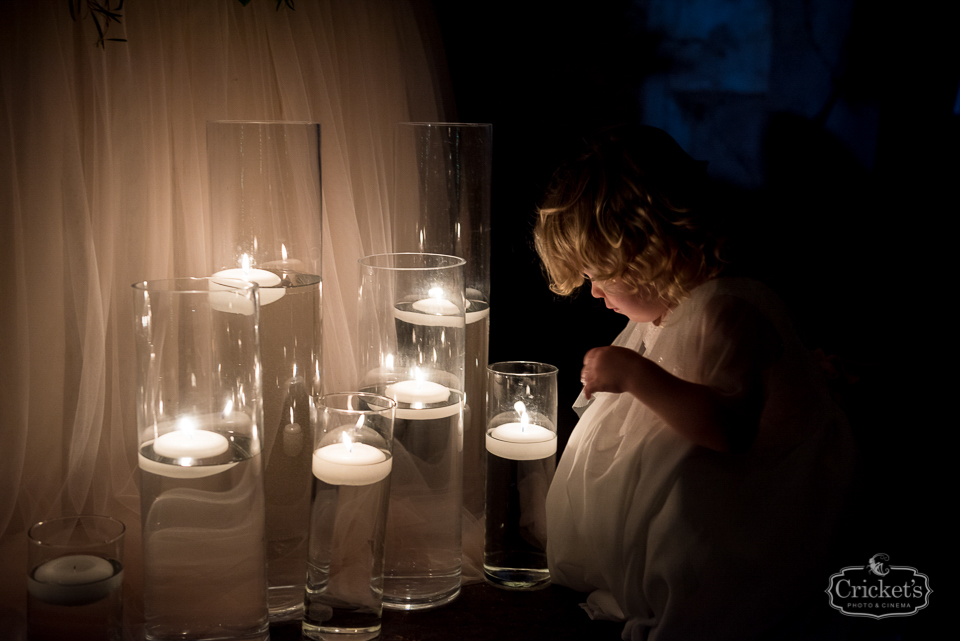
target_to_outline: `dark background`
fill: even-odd
[[[790,306],[799,332],[810,349],[821,348],[840,372],[834,385],[850,417],[861,451],[861,473],[837,555],[838,566],[859,565],[878,551],[931,576],[931,606],[911,618],[875,620],[837,616],[850,638],[925,639],[947,588],[944,499],[955,509],[942,482],[944,435],[956,421],[940,414],[954,350],[949,344],[942,288],[956,210],[958,58],[944,29],[946,16],[924,11],[925,5],[845,0],[645,0],[578,3],[433,0],[447,53],[459,121],[494,124],[493,241],[490,359],[547,361],[560,367],[560,435],[562,447],[577,419],[569,408],[578,393],[581,356],[591,347],[610,343],[626,322],[585,293],[568,300],[550,294],[531,243],[535,209],[554,169],[584,135],[604,125],[633,120],[667,129],[693,157],[707,161],[733,242],[736,270],[768,282]]]

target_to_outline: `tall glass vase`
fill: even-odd
[[[258,286],[242,281],[226,279],[180,279],[136,283],[134,303],[137,361],[137,416],[144,568],[144,620],[147,640],[268,639],[268,622],[264,528],[264,489],[262,477],[262,418]]]
[[[319,124],[278,122],[210,122],[207,127],[211,204],[212,273],[259,283],[263,375],[264,455],[266,498],[266,525],[270,613],[271,621],[293,620],[302,617],[310,504],[312,436],[310,426],[310,398],[321,391],[321,225],[320,136]]]
[[[493,585],[508,589],[524,590],[545,587],[550,581],[546,555],[546,494],[554,475],[557,443],[557,368],[549,364],[533,362],[502,362],[489,365],[486,446],[488,453],[484,571],[486,580]]]
[[[485,405],[489,338],[491,235],[490,210],[492,158],[492,125],[463,123],[400,123],[396,156],[396,200],[393,207],[395,252],[425,252],[452,255],[465,259],[465,283],[468,305],[465,316],[466,334],[463,472],[464,478],[464,506],[480,525],[471,550],[465,537],[465,555],[479,561],[482,550],[482,527],[484,512],[485,445]]]
[[[461,541],[464,347],[465,342],[463,260],[456,257],[430,254],[390,254],[369,256],[361,260],[359,373],[361,389],[396,400],[392,480],[385,548],[383,607],[408,610],[432,608],[448,602],[459,595],[462,563]]]

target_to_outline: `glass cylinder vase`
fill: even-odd
[[[497,587],[522,590],[544,587],[551,582],[546,557],[546,494],[554,475],[557,444],[557,368],[542,362],[502,362],[489,365],[488,396],[488,416],[485,444],[487,450],[486,515],[484,570],[486,580]]]
[[[243,281],[224,279],[180,279],[136,283],[134,307],[137,355],[137,415],[144,570],[144,621],[146,639],[268,639],[268,622],[264,533],[264,489],[262,475],[262,418],[257,286]]]
[[[106,516],[94,515],[57,517],[36,524],[28,530],[28,553],[27,602],[28,638],[32,641],[61,641],[68,638],[74,641],[121,641],[123,636],[122,598],[124,523]]]
[[[484,438],[486,369],[488,360],[490,293],[491,225],[492,124],[411,122],[400,124],[396,156],[396,201],[393,208],[394,228],[394,250],[400,252],[425,252],[451,255],[465,259],[466,314],[465,385],[463,469],[464,481],[464,507],[482,524],[484,509],[483,489],[485,470]],[[479,564],[480,552],[478,548],[472,552]]]
[[[459,594],[462,562],[461,532],[463,423],[464,317],[464,260],[451,256],[428,254],[384,254],[361,259],[359,372],[361,389],[393,398],[397,403],[394,437],[394,455],[384,577],[384,607],[395,609],[426,609],[448,602]]]
[[[320,128],[315,122],[208,122],[207,132],[211,214],[212,261],[208,268],[219,277],[239,278],[260,284],[260,329],[263,372],[264,458],[269,597],[271,621],[296,620],[302,615],[310,502],[311,441],[309,399],[322,390],[321,235]]]
[[[316,421],[314,425],[313,484],[305,608],[302,632],[305,638],[318,640],[365,641],[379,637],[381,626],[383,583],[384,543],[392,464],[393,434],[396,402],[380,395],[350,392],[323,395],[316,400]]]

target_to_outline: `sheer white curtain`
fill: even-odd
[[[131,282],[202,273],[209,241],[204,122],[217,119],[311,120],[321,122],[324,205],[324,296],[326,389],[348,385],[353,377],[358,257],[389,250],[389,192],[392,185],[394,126],[403,120],[443,120],[446,81],[442,50],[426,4],[417,0],[300,0],[295,9],[277,8],[274,0],[253,0],[245,8],[236,0],[130,0],[124,4],[122,26],[112,25],[108,35],[129,40],[97,48],[92,20],[72,21],[65,0],[41,0],[25,3],[4,0],[0,40],[0,448],[0,632],[17,636],[25,602],[25,529],[33,522],[60,514],[91,512],[116,516],[127,524],[128,605],[138,597],[140,528],[136,468]]]

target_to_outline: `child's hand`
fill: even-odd
[[[623,393],[633,391],[633,385],[635,377],[638,373],[638,361],[643,358],[637,352],[622,347],[606,346],[592,349],[585,355],[581,376],[586,398],[590,399],[595,392]]]

